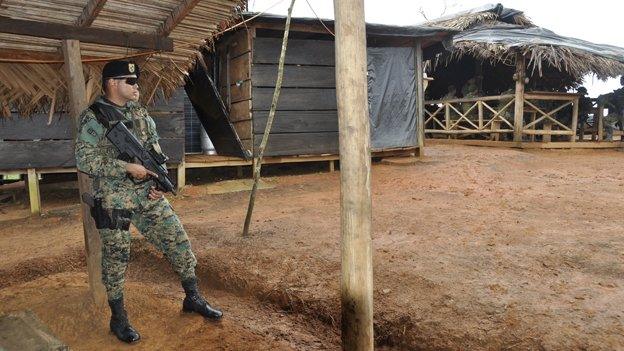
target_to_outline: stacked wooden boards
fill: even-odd
[[[338,153],[338,125],[335,94],[334,45],[333,40],[308,40],[291,38],[288,43],[282,88],[275,119],[265,154],[269,156],[333,154]],[[282,40],[277,36],[271,37],[253,36],[252,32],[241,30],[222,42],[217,48],[218,64],[218,83],[220,92],[230,112],[229,116],[245,149],[256,151],[264,133],[277,77],[277,69]]]
[[[36,114],[29,118],[16,116],[9,118],[0,119],[0,169],[5,170],[34,168],[58,168],[75,167],[74,142],[72,138],[74,126],[73,120],[65,113],[55,113],[50,120],[47,114]],[[168,155],[171,163],[179,163],[184,157],[184,112],[183,91],[179,89],[169,101],[160,101],[147,109],[155,121],[160,138],[160,143],[164,153]]]

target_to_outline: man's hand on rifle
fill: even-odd
[[[157,174],[147,169],[142,165],[133,163],[127,163],[125,168],[126,168],[127,173],[128,173],[134,178],[138,180],[142,180],[144,179],[149,175],[153,176],[154,178],[158,178]]]
[[[164,193],[163,192],[158,190],[154,187],[152,186],[148,194],[148,198],[151,200],[157,200],[163,197],[164,195]]]

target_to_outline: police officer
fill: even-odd
[[[99,205],[92,210],[102,243],[102,279],[106,289],[111,312],[110,329],[121,341],[131,343],[140,340],[140,334],[131,326],[124,308],[123,290],[124,286],[124,275],[129,261],[131,237],[129,230],[131,222],[148,241],[164,254],[180,278],[186,295],[183,301],[183,311],[196,312],[211,320],[220,320],[222,312],[210,306],[199,293],[195,272],[196,260],[186,233],[168,201],[149,178],[158,176],[139,164],[120,159],[115,147],[105,137],[108,122],[112,122],[110,115],[104,116],[100,111],[113,108],[117,111],[116,118],[124,123],[146,148],[161,154],[155,124],[145,108],[138,103],[139,95],[138,79],[140,75],[139,67],[132,61],[111,61],[103,67],[102,78],[103,96],[81,114],[75,152],[78,170],[88,174],[93,178],[93,194]]]

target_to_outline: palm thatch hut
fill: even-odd
[[[100,92],[100,73],[105,62],[114,59],[131,58],[137,61],[142,69],[141,85],[144,91],[143,102],[147,103],[159,95],[168,97],[180,86],[184,85],[186,72],[193,64],[198,53],[197,49],[209,41],[232,20],[245,1],[241,0],[155,0],[151,1],[103,0],[1,0],[0,5],[0,114],[7,117],[13,109],[25,117],[34,113],[65,109],[69,101],[67,84],[63,74],[64,59],[60,52],[63,39],[81,39],[80,49],[85,76],[87,101],[93,101]]]
[[[184,103],[180,88],[184,85],[188,74],[200,54],[199,48],[211,41],[232,23],[246,4],[246,0],[160,0],[140,1],[118,0],[0,0],[0,174],[28,174],[32,213],[39,213],[38,175],[45,173],[59,173],[74,172],[73,137],[76,122],[74,118],[101,93],[101,70],[105,62],[116,59],[131,59],[137,61],[141,68],[140,83],[143,103],[152,103],[155,108],[150,111],[156,121],[164,152],[170,156],[173,163],[183,162],[184,153]]]
[[[574,143],[586,139],[578,135],[577,129],[585,129],[587,114],[594,111],[579,111],[579,101],[585,98],[581,95],[568,92],[580,86],[585,76],[592,74],[602,80],[624,74],[624,49],[609,45],[597,44],[574,38],[561,36],[547,29],[538,27],[520,11],[495,4],[432,20],[427,24],[459,30],[454,36],[453,45],[430,61],[429,72],[435,79],[427,89],[428,107],[426,121],[426,131],[429,136],[461,139],[463,143],[484,144],[473,139],[489,138],[492,142],[504,138],[516,143],[487,143],[491,145],[501,145],[525,147],[620,147],[619,143]],[[561,143],[551,143],[553,135]],[[455,94],[449,89],[449,85],[455,87]],[[535,141],[548,142],[535,145]]]

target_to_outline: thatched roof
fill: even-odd
[[[467,55],[494,62],[503,62],[511,64],[515,61],[516,53],[522,53],[528,60],[528,69],[541,74],[543,66],[548,65],[565,72],[579,79],[588,74],[594,73],[598,78],[603,79],[624,74],[624,48],[593,43],[579,39],[561,36],[549,30],[535,26],[521,11],[505,8],[501,4],[484,6],[484,7],[433,20],[429,24],[463,30],[454,36],[451,52],[438,57],[438,62],[449,62]]]
[[[521,25],[526,27],[533,26],[533,23],[520,11],[508,8],[504,8],[501,4],[489,4],[481,7],[464,11],[434,19],[425,24],[454,29],[462,31],[478,25],[487,24],[494,22],[498,22]]]
[[[93,100],[100,92],[100,78],[101,69],[106,61],[130,57],[138,62],[142,70],[140,82],[144,103],[157,95],[168,96],[184,82],[186,71],[193,65],[198,53],[198,48],[212,39],[214,35],[230,23],[246,0],[147,0],[143,1],[121,0],[0,0],[0,16],[13,20],[25,20],[92,29],[106,29],[131,33],[147,34],[156,41],[169,38],[173,40],[173,50],[168,51],[130,48],[124,46],[96,44],[87,40],[81,42],[81,47],[88,99]],[[66,86],[62,67],[61,40],[16,34],[10,30],[0,31],[0,115],[6,115],[10,107],[25,115],[38,111],[48,110],[51,105],[61,109],[67,102]]]

